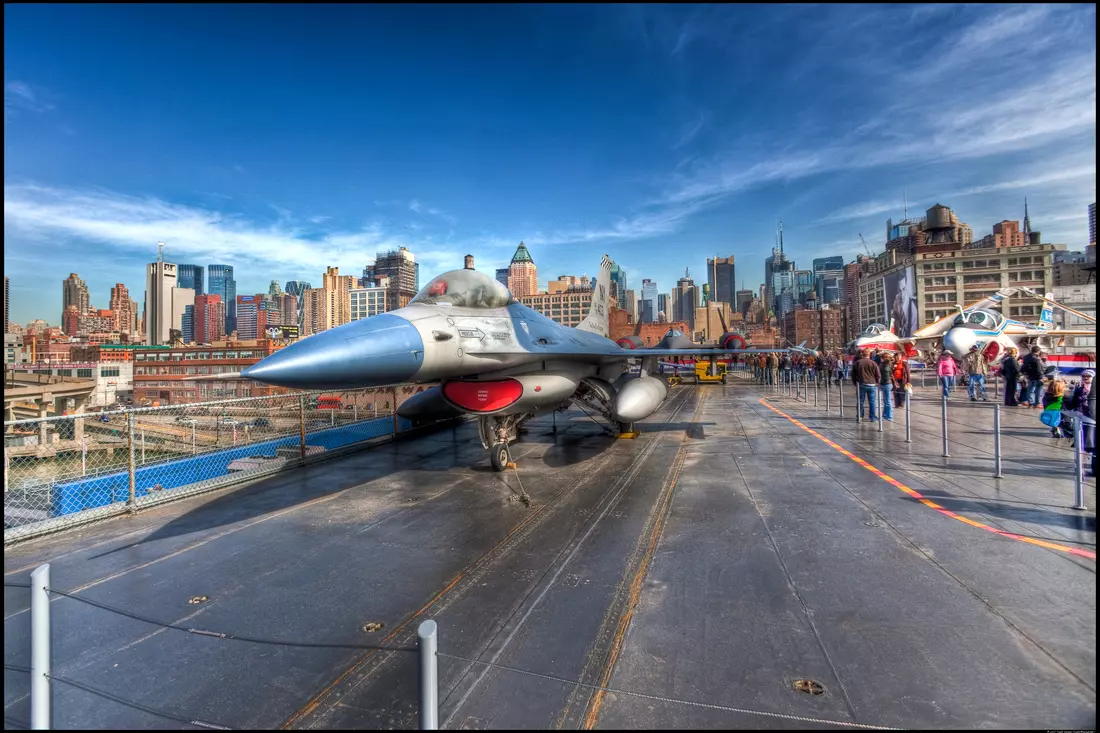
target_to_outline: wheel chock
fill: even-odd
[[[641,434],[637,431],[632,431],[628,432],[619,433],[616,437],[618,439],[633,439],[639,436]]]

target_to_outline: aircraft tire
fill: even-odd
[[[490,457],[493,468],[496,472],[501,472],[505,471],[510,460],[510,454],[506,443],[496,443],[490,450]]]

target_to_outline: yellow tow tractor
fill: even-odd
[[[727,375],[728,365],[717,361],[716,357],[712,356],[706,361],[697,358],[695,365],[695,371],[696,383],[716,383],[727,384]]]

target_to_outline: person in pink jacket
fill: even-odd
[[[944,399],[948,398],[950,390],[953,388],[956,376],[959,372],[959,369],[950,350],[945,350],[940,356],[936,366],[937,372],[942,388],[942,392]]]

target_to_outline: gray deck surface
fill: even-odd
[[[1096,705],[1096,560],[1000,536],[925,506],[762,403],[763,389],[737,378],[729,385],[678,386],[636,440],[613,440],[579,411],[559,415],[556,437],[549,416],[532,422],[513,450],[519,473],[493,474],[471,424],[399,441],[274,477],[14,546],[5,553],[5,581],[25,582],[36,563],[51,561],[54,587],[159,620],[237,635],[299,642],[412,645],[418,622],[433,617],[440,627],[441,723],[450,728],[705,727],[834,728],[827,722],[906,727],[1095,728]],[[238,728],[416,728],[417,662],[415,653],[262,645],[166,630],[58,596],[53,603],[56,674],[176,716]],[[1095,482],[1089,479],[1086,512],[1073,510],[1072,452],[1050,438],[1033,410],[1004,410],[1005,479],[992,479],[990,405],[951,401],[951,458],[941,458],[938,399],[930,387],[913,400],[913,442],[906,444],[903,413],[880,434],[875,424],[855,424],[851,385],[846,385],[846,419],[820,405],[773,395],[770,403],[938,505],[983,525],[1095,554]],[[60,728],[176,728],[178,724],[57,683],[54,724]],[[5,662],[29,665],[28,591],[5,588]],[[5,727],[19,727],[29,720],[26,673],[5,670]],[[814,697],[792,688],[800,677],[819,681],[826,693]],[[606,694],[560,680],[613,688]],[[532,505],[512,499],[521,484]],[[367,622],[383,622],[381,632],[363,632]]]

